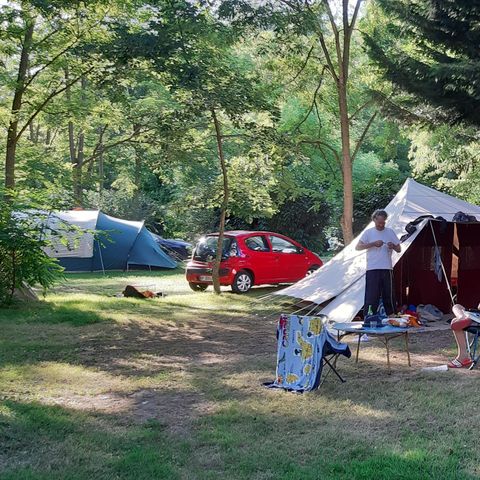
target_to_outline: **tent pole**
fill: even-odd
[[[105,269],[103,259],[101,247],[101,246],[97,239],[97,243],[99,251],[100,258],[102,269],[103,275],[105,275]]]

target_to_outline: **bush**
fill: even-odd
[[[12,203],[0,200],[0,305],[10,304],[16,288],[21,288],[25,283],[32,286],[39,285],[45,290],[52,286],[56,281],[63,277],[63,268],[59,265],[57,260],[48,256],[44,253],[43,248],[49,245],[49,241],[47,237],[47,228],[40,214],[34,214],[27,210],[21,211],[16,210]]]

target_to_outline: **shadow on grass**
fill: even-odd
[[[81,342],[82,349],[75,352],[72,362],[124,376],[154,375],[160,372],[189,370],[191,390],[181,382],[163,390],[160,384],[150,390],[144,389],[128,395],[129,404],[122,417],[29,403],[4,402],[0,418],[0,434],[6,449],[7,461],[0,455],[0,477],[14,480],[25,479],[143,478],[248,479],[255,478],[304,479],[332,478],[339,479],[474,479],[464,468],[467,456],[461,442],[474,443],[476,436],[475,429],[458,429],[452,420],[461,415],[461,405],[455,411],[449,406],[456,388],[435,381],[395,383],[394,379],[378,376],[370,378],[371,388],[366,388],[365,371],[355,377],[352,363],[342,363],[343,370],[347,370],[348,384],[340,384],[331,376],[319,392],[302,396],[264,390],[258,383],[259,375],[273,376],[274,360],[267,326],[256,325],[252,335],[247,323],[232,326],[226,321],[210,320],[192,324],[186,329],[165,330],[160,327],[134,321],[126,325],[108,324],[101,337]],[[195,424],[186,441],[168,434],[163,425],[152,421],[140,426],[132,421],[137,412],[142,422],[149,418],[172,424],[181,423],[186,418]],[[206,400],[216,406],[211,411],[201,409]],[[221,361],[211,364],[212,356],[221,355]],[[371,369],[373,363],[365,360],[365,369]],[[134,363],[142,359],[147,362],[144,366]],[[248,382],[251,377],[257,383],[252,387]],[[246,331],[240,341],[238,336],[242,329]],[[441,425],[447,417],[451,425]],[[440,417],[432,419],[431,411]]]
[[[0,323],[6,322],[10,323],[13,322],[17,324],[25,323],[32,324],[56,324],[67,323],[76,326],[82,326],[101,322],[106,320],[101,317],[94,311],[78,308],[79,301],[66,302],[62,305],[58,305],[50,302],[39,301],[26,305],[21,305],[17,304],[10,307],[0,309]]]
[[[343,361],[339,365],[348,382],[342,385],[331,376],[318,392],[302,396],[268,391],[259,386],[262,379],[273,379],[275,366],[275,324],[251,313],[249,304],[236,303],[233,295],[203,303],[204,294],[193,294],[186,305],[178,297],[147,301],[101,297],[55,299],[38,307],[0,312],[4,329],[0,357],[11,365],[32,364],[48,361],[75,365],[76,383],[84,372],[96,374],[85,379],[85,390],[69,391],[64,375],[27,379],[18,378],[19,388],[10,390],[19,398],[45,383],[56,381],[66,392],[55,390],[45,402],[62,402],[63,407],[6,401],[0,417],[0,435],[9,455],[0,453],[0,478],[22,479],[145,478],[231,479],[406,478],[470,479],[466,469],[467,454],[479,461],[478,452],[466,452],[462,445],[476,443],[477,431],[467,424],[466,412],[478,419],[479,407],[458,405],[454,398],[460,392],[476,399],[475,379],[453,382],[452,376],[427,379],[404,369],[403,351],[399,371],[387,378],[384,361],[361,359],[361,364]],[[98,413],[110,398],[122,404],[122,417]],[[166,426],[187,425],[188,441],[166,433]],[[92,384],[106,380],[106,388],[93,391]],[[139,424],[153,418],[163,422]],[[67,408],[76,402],[81,411]]]
[[[429,442],[422,445],[415,444],[412,439],[400,438],[374,442],[368,438],[362,443],[346,428],[335,429],[320,415],[308,417],[298,415],[284,416],[280,413],[263,414],[253,409],[235,405],[213,414],[207,415],[197,422],[197,427],[188,439],[169,434],[161,422],[155,421],[135,425],[116,415],[90,414],[61,407],[11,401],[0,402],[0,436],[3,447],[0,451],[0,475],[3,480],[36,480],[133,479],[137,480],[190,478],[201,479],[227,478],[236,479],[266,478],[303,480],[325,478],[340,480],[360,479],[409,480],[440,479],[473,480],[476,476],[467,472],[462,466],[466,455],[459,448],[447,455],[429,448]]]
[[[387,480],[400,479],[459,479],[472,480],[479,477],[468,468],[478,460],[478,453],[452,440],[466,441],[463,431],[447,439],[443,438],[443,433],[430,431],[430,435],[424,437],[411,434],[394,432],[390,434],[381,421],[371,423],[365,418],[359,418],[355,426],[349,423],[351,416],[345,415],[343,419],[338,414],[332,418],[327,413],[315,408],[320,405],[311,398],[299,407],[289,402],[289,408],[264,414],[265,406],[260,402],[249,407],[235,403],[217,413],[202,418],[197,429],[199,433],[200,457],[212,458],[214,451],[216,460],[213,464],[205,459],[205,464],[223,471],[224,478],[271,478],[288,480],[293,479],[383,479]],[[403,420],[400,415],[394,415],[389,426],[394,426]],[[472,432],[466,435],[472,440]],[[312,404],[308,410],[307,403]]]
[[[3,446],[0,452],[0,476],[2,480],[47,479],[127,479],[179,479],[179,468],[187,462],[190,451],[188,443],[184,441],[177,441],[166,433],[164,428],[159,422],[152,422],[142,425],[127,425],[120,418],[111,415],[89,414],[54,406],[8,401],[0,402],[0,434]]]

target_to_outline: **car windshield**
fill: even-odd
[[[206,237],[203,237],[198,243],[195,249],[193,259],[201,261],[211,261],[215,258],[217,250],[218,236],[210,236]],[[235,243],[233,239],[229,237],[224,237],[223,242],[223,246],[222,259],[228,258],[231,248],[233,247],[232,242]]]

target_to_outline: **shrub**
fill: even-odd
[[[58,264],[57,260],[46,255],[43,248],[49,245],[46,223],[41,219],[42,215],[33,213],[27,210],[23,211],[18,211],[11,202],[0,200],[0,306],[11,303],[15,290],[27,284],[32,286],[39,285],[45,290],[52,286],[56,281],[63,277],[63,268]]]

